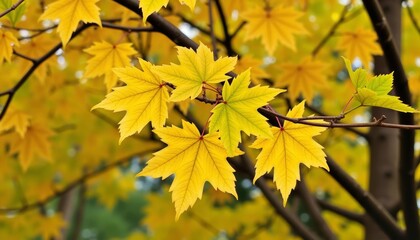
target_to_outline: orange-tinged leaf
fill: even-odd
[[[274,167],[274,174],[273,178],[283,197],[283,204],[285,205],[292,189],[296,187],[296,180],[300,180],[300,164],[302,163],[308,167],[321,167],[328,170],[329,169],[325,159],[325,154],[322,146],[312,139],[315,136],[320,134],[325,128],[292,123],[285,120],[283,128],[274,127],[270,128],[275,138],[269,139],[258,138],[251,146],[253,148],[263,149],[257,157],[256,172],[254,179],[254,183],[260,177],[266,173],[270,172]],[[304,100],[287,113],[287,117],[296,118],[302,117],[304,110]]]
[[[11,32],[7,31],[0,30],[0,64],[4,62],[3,61],[4,59],[9,62],[11,61],[12,53],[13,55],[13,46],[15,45],[19,46],[19,42],[16,38]]]
[[[266,138],[271,138],[272,136],[270,129],[265,117],[258,113],[257,109],[265,105],[278,94],[286,90],[270,88],[266,86],[256,86],[249,89],[250,79],[250,71],[249,69],[237,76],[232,82],[232,84],[225,82],[223,89],[223,102],[217,105],[212,111],[213,114],[210,119],[209,131],[212,133],[218,131],[219,131],[223,144],[227,150],[229,156],[233,156],[236,155],[235,150],[241,141],[241,131],[244,131],[248,135],[252,134],[256,136],[260,136]]]
[[[125,67],[130,65],[130,56],[138,53],[134,50],[131,43],[123,43],[115,45],[109,43],[105,41],[101,42],[96,42],[90,47],[84,50],[87,53],[94,56],[88,60],[84,75],[84,77],[88,78],[92,78],[100,76],[105,75],[105,83],[108,91],[117,84],[117,78],[112,71],[113,68]]]
[[[11,145],[11,153],[19,153],[19,161],[22,168],[26,171],[32,162],[35,156],[41,157],[47,160],[51,160],[51,144],[49,138],[54,134],[51,130],[42,124],[35,122],[28,127],[24,138],[20,138]]]
[[[372,55],[382,55],[382,51],[379,45],[376,41],[377,37],[376,33],[370,30],[362,29],[358,29],[352,32],[346,32],[341,35],[340,40],[338,44],[338,48],[342,49],[344,51],[344,55],[352,61],[357,57],[359,57],[362,63],[367,68],[372,60]]]
[[[172,93],[170,100],[173,101],[182,101],[190,97],[192,99],[196,98],[202,91],[202,87],[207,84],[223,82],[229,78],[225,73],[232,71],[236,63],[237,59],[236,57],[222,57],[216,60],[213,59],[213,54],[209,48],[200,42],[200,44],[196,53],[194,50],[183,47],[178,47],[178,58],[180,62],[180,66],[175,64],[154,67],[155,72],[165,81],[173,84],[177,87]]]
[[[277,7],[268,7],[260,6],[262,7],[247,11],[242,15],[243,19],[247,21],[246,30],[246,35],[245,40],[255,39],[261,37],[263,44],[270,55],[273,55],[279,42],[283,45],[293,50],[296,50],[295,41],[295,35],[299,35],[308,34],[302,23],[298,22],[298,20],[303,14],[295,10],[291,7],[275,6]]]
[[[9,130],[10,129],[14,128],[17,133],[23,138],[24,137],[28,127],[30,118],[25,112],[18,110],[13,109],[9,109],[4,117],[0,122],[0,132]]]
[[[167,103],[169,96],[164,82],[152,71],[152,64],[146,61],[139,59],[143,71],[133,67],[119,68],[114,69],[115,74],[124,82],[128,85],[114,88],[112,92],[108,94],[104,100],[91,109],[102,108],[116,112],[126,111],[124,118],[119,122],[120,138],[120,143],[127,137],[140,132],[148,122],[152,122],[152,126],[156,128],[163,126],[168,116],[168,110]]]
[[[95,4],[100,0],[57,0],[47,6],[47,10],[40,16],[40,20],[52,20],[59,19],[60,21],[57,30],[59,34],[62,41],[64,48],[70,40],[72,34],[76,29],[80,21],[82,21],[85,23],[95,23],[102,27],[101,22],[99,14],[99,9]]]
[[[315,89],[318,88],[324,87],[326,83],[326,76],[325,71],[327,67],[327,64],[309,57],[305,57],[301,62],[297,63],[285,63],[280,66],[283,72],[279,79],[276,80],[276,86],[283,87],[288,85],[288,92],[292,100],[297,99],[301,93],[304,98],[311,102],[315,93]]]
[[[234,169],[229,164],[227,160],[227,153],[220,140],[218,133],[212,133],[202,136],[194,124],[183,121],[181,128],[174,126],[154,130],[168,146],[164,149],[154,154],[155,156],[147,162],[147,166],[137,175],[140,176],[162,177],[164,179],[173,174],[175,174],[174,180],[170,188],[176,211],[176,220],[185,211],[194,204],[197,198],[201,199],[204,185],[206,181],[210,182],[213,187],[223,192],[228,192],[236,197]]]

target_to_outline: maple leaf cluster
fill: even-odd
[[[237,30],[224,29],[225,38],[220,37],[218,30],[203,28],[200,21],[209,17],[202,9],[209,8],[203,1],[189,0],[142,0],[138,2],[140,17],[125,9],[114,11],[115,1],[83,0],[55,0],[47,2],[45,10],[39,7],[22,17],[25,11],[20,8],[8,15],[8,22],[0,30],[0,64],[7,69],[16,66],[2,85],[10,88],[0,94],[8,97],[0,112],[0,131],[1,152],[8,159],[16,160],[18,171],[28,172],[35,159],[45,159],[56,168],[47,178],[59,179],[50,186],[50,182],[39,180],[39,188],[30,190],[30,173],[26,183],[29,187],[22,198],[33,195],[46,199],[55,193],[55,185],[81,183],[92,187],[91,194],[109,208],[114,206],[118,198],[124,199],[133,188],[133,180],[130,176],[122,178],[120,169],[115,168],[106,175],[86,181],[82,176],[94,168],[93,174],[107,159],[136,151],[127,161],[138,155],[139,145],[132,144],[130,139],[135,138],[141,142],[141,158],[150,158],[137,177],[173,178],[170,189],[176,212],[176,219],[201,199],[207,181],[218,193],[212,197],[223,199],[233,196],[238,199],[234,164],[244,155],[255,155],[255,175],[251,176],[254,184],[268,173],[282,196],[284,206],[301,177],[301,165],[329,170],[323,146],[315,140],[329,127],[326,119],[332,119],[331,126],[347,114],[362,107],[381,107],[403,112],[414,113],[418,111],[390,94],[394,80],[393,73],[371,76],[368,71],[374,55],[382,55],[375,32],[359,26],[330,34],[338,39],[334,49],[326,54],[335,55],[337,50],[349,58],[338,64],[349,87],[343,91],[350,99],[338,118],[317,118],[305,117],[305,104],[319,101],[319,96],[332,81],[326,72],[333,66],[317,50],[309,53],[308,44],[300,44],[303,39],[317,38],[311,31],[320,27],[315,24],[310,29],[304,9],[287,3],[306,5],[307,1],[228,1],[216,7],[238,19],[212,22],[209,26],[228,25]],[[209,32],[209,39],[197,37],[201,41],[196,49],[184,47],[174,47],[156,26],[151,26],[146,22],[164,8],[173,15],[161,17],[178,26],[186,22],[203,32]],[[38,234],[45,238],[59,237],[60,229],[66,225],[60,214],[33,218],[40,219]],[[62,119],[84,127],[79,135],[66,135],[66,144],[53,140],[63,129],[49,127],[45,122],[56,124]],[[86,120],[92,115],[96,115],[119,128],[119,149],[115,140],[102,141],[101,137],[84,130],[90,128],[117,138],[117,131],[109,133],[94,120]],[[9,104],[16,93],[33,72],[38,81],[23,91],[31,97],[21,98],[32,108],[30,114],[17,104]],[[16,24],[20,18],[38,22],[43,28],[26,28]],[[98,109],[113,111],[121,119],[118,123],[101,115]],[[341,105],[341,92],[332,95],[335,100],[319,104]],[[83,105],[85,112],[80,119],[72,115],[77,105]],[[85,159],[64,164],[52,162],[54,158],[74,160],[79,157]],[[2,168],[2,174],[18,182],[9,168]],[[86,98],[93,92],[99,92],[102,100]],[[0,0],[0,8],[8,8],[13,2]],[[184,15],[177,12],[178,7],[192,10]],[[15,80],[23,70],[28,70],[20,82]],[[190,116],[191,112],[198,113],[199,121]],[[416,89],[417,77],[409,83]],[[69,43],[76,36],[80,37],[74,45]],[[228,44],[238,44],[238,49],[229,48]],[[353,63],[366,68],[353,69]],[[96,181],[102,181],[103,187],[96,187]],[[197,17],[197,25],[188,18]],[[75,164],[83,170],[75,170],[71,164]],[[67,90],[74,85],[81,87],[74,90]],[[181,117],[171,115],[178,112],[183,112]],[[112,161],[108,166],[121,166]],[[270,121],[261,112],[271,115]],[[60,96],[54,95],[58,90],[63,91]],[[225,43],[227,49],[217,49]],[[326,45],[328,37],[320,42]],[[264,86],[267,82],[275,87]],[[123,34],[114,34],[116,29]],[[96,84],[98,79],[105,84]],[[47,97],[51,102],[43,103]],[[7,162],[0,159],[2,166]],[[170,64],[157,64],[166,61]]]
[[[101,103],[97,104],[93,109],[100,108],[116,111],[127,111],[120,123],[121,141],[144,128],[151,121],[155,132],[168,146],[155,154],[138,176],[162,177],[164,179],[173,174],[175,178],[170,188],[177,213],[176,218],[194,204],[197,198],[201,198],[205,181],[211,182],[215,189],[230,193],[236,197],[234,169],[229,165],[227,158],[243,154],[237,147],[241,140],[241,131],[258,137],[257,141],[250,147],[263,148],[256,165],[256,179],[275,167],[274,179],[284,198],[284,204],[299,178],[299,165],[322,167],[328,169],[322,149],[312,138],[324,130],[323,128],[304,126],[287,122],[280,128],[270,128],[266,118],[256,111],[285,90],[259,86],[249,87],[251,78],[249,69],[240,74],[229,83],[227,73],[234,69],[236,58],[224,57],[214,60],[213,52],[201,42],[196,51],[178,46],[178,57],[180,64],[155,66],[141,59],[140,64],[143,71],[133,67],[117,68],[113,70],[126,86],[114,88]],[[211,84],[225,82],[209,118],[209,134],[200,133],[194,123],[182,122],[183,127],[163,127],[168,114],[167,101],[182,101],[188,98],[194,99],[203,93],[204,89],[216,89]],[[301,117],[305,108],[302,101],[288,116]],[[174,88],[169,96],[167,82]],[[273,149],[284,149],[283,153]]]

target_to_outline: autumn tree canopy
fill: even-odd
[[[419,161],[420,46],[420,29],[417,20],[420,5],[418,1],[365,0],[361,1],[311,0],[113,0],[0,0],[0,190],[0,239],[346,239],[420,239],[417,190],[420,182],[416,169]]]

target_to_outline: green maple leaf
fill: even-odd
[[[209,129],[211,133],[216,131],[220,132],[221,139],[227,151],[229,156],[235,155],[235,150],[238,144],[241,140],[240,132],[243,131],[249,135],[251,134],[267,138],[271,138],[272,134],[265,117],[258,113],[257,109],[265,105],[278,94],[286,90],[270,88],[266,86],[257,86],[250,88],[248,87],[250,83],[250,71],[249,69],[236,77],[232,82],[232,84],[225,82],[223,89],[223,102],[217,105],[212,111],[213,114],[210,119]]]

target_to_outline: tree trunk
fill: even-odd
[[[399,201],[398,166],[399,150],[399,129],[376,128],[372,128],[369,133],[370,143],[370,170],[369,191],[383,204],[386,209],[388,209]],[[401,1],[389,0],[379,0],[380,4],[387,19],[394,39],[398,49],[400,49],[401,35]],[[389,239],[373,220],[366,216],[365,227],[365,240],[376,239],[382,240]],[[385,114],[388,122],[398,122],[398,113],[391,110],[380,108],[372,108],[372,116],[378,118]],[[375,66],[374,70],[375,74],[390,73],[383,57],[375,57],[374,62]]]

